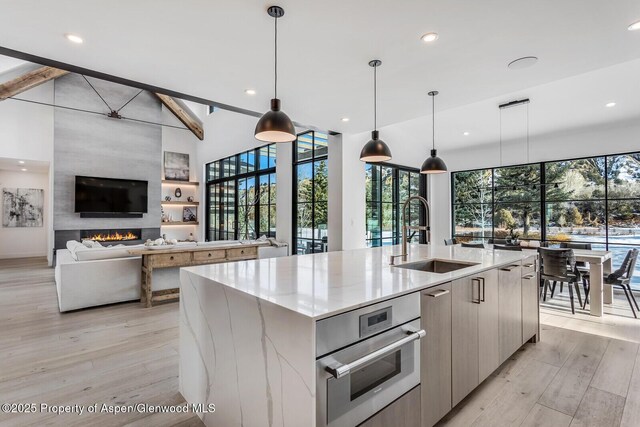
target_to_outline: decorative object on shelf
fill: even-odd
[[[175,189],[174,196],[178,199],[182,196],[182,192],[180,187],[179,187]]]
[[[187,206],[183,207],[183,222],[196,222],[197,220],[197,210],[191,207]]]
[[[368,63],[370,67],[373,67],[374,71],[374,129],[372,132],[372,139],[366,143],[361,152],[360,156],[360,160],[366,162],[381,162],[391,160],[392,156],[389,148],[385,142],[379,138],[379,133],[377,129],[377,68],[383,63],[378,59],[372,60]]]
[[[189,154],[170,152],[164,151],[164,175],[166,180],[183,181],[188,182],[190,174],[189,167]]]
[[[43,222],[44,194],[44,189],[16,188],[3,188],[3,227],[17,228],[30,227],[43,227]]]
[[[437,151],[435,148],[435,97],[440,93],[437,91],[431,91],[427,94],[432,98],[432,144],[431,155],[426,159],[422,165],[420,173],[425,174],[436,174],[443,173],[447,172],[447,167],[443,160],[437,156]]]
[[[188,196],[187,199],[187,201],[191,203],[192,202],[194,202],[194,198],[192,196]]]
[[[165,201],[170,202],[171,200],[171,196],[167,196],[169,195],[165,196]]]
[[[275,36],[274,42],[275,46],[274,57],[275,57],[274,92],[274,97],[271,101],[271,109],[261,117],[256,126],[254,134],[256,139],[267,142],[293,142],[297,137],[294,125],[288,116],[281,109],[281,101],[277,97],[277,25],[278,19],[284,15],[284,10],[278,6],[272,6],[267,9],[268,15],[274,18],[275,28],[274,32]]]

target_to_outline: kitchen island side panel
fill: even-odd
[[[181,285],[179,331],[180,361],[179,388],[186,401],[191,404],[215,404],[215,412],[199,412],[199,416],[207,426],[243,427],[282,426],[315,426],[315,323],[312,319],[185,270],[180,269]]]

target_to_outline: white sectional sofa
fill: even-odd
[[[141,278],[141,257],[129,255],[128,250],[143,247],[143,245],[126,246],[120,245],[109,247],[88,247],[78,241],[68,241],[66,249],[56,251],[55,277],[59,306],[61,312],[120,302],[136,300],[140,298]],[[154,275],[154,291],[176,287],[179,268],[158,270]],[[289,255],[287,246],[265,245],[258,248],[258,258],[266,258]],[[217,241],[215,242],[181,242],[180,246],[202,246],[206,247],[242,245],[241,241]]]

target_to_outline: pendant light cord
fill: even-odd
[[[275,54],[274,69],[274,98],[277,98],[277,91],[278,69],[278,54],[277,33],[277,22],[278,18],[277,16],[273,19],[275,19],[275,28],[274,35],[275,35],[274,39],[275,51],[274,49]]]
[[[435,96],[436,95],[432,96],[432,149],[435,149]]]
[[[374,130],[377,130],[377,65],[375,65],[374,68]]]
[[[529,104],[527,104],[526,117],[526,135],[527,155],[527,163],[529,163],[530,157],[530,140],[529,119]]]
[[[500,153],[499,154],[500,160],[500,164],[501,168],[503,164],[502,157],[502,109],[500,109],[499,112],[499,149]]]

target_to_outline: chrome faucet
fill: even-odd
[[[406,261],[407,257],[408,231],[412,230],[421,231],[426,231],[426,243],[430,244],[430,209],[428,201],[421,196],[410,196],[405,202],[403,206],[403,215],[402,238],[402,254],[398,255],[391,255],[389,264],[394,265],[395,258],[401,257],[403,261]],[[409,225],[409,218],[407,214],[407,210],[412,200],[419,200],[424,205],[426,213],[425,222],[426,225],[422,226],[413,226]]]

